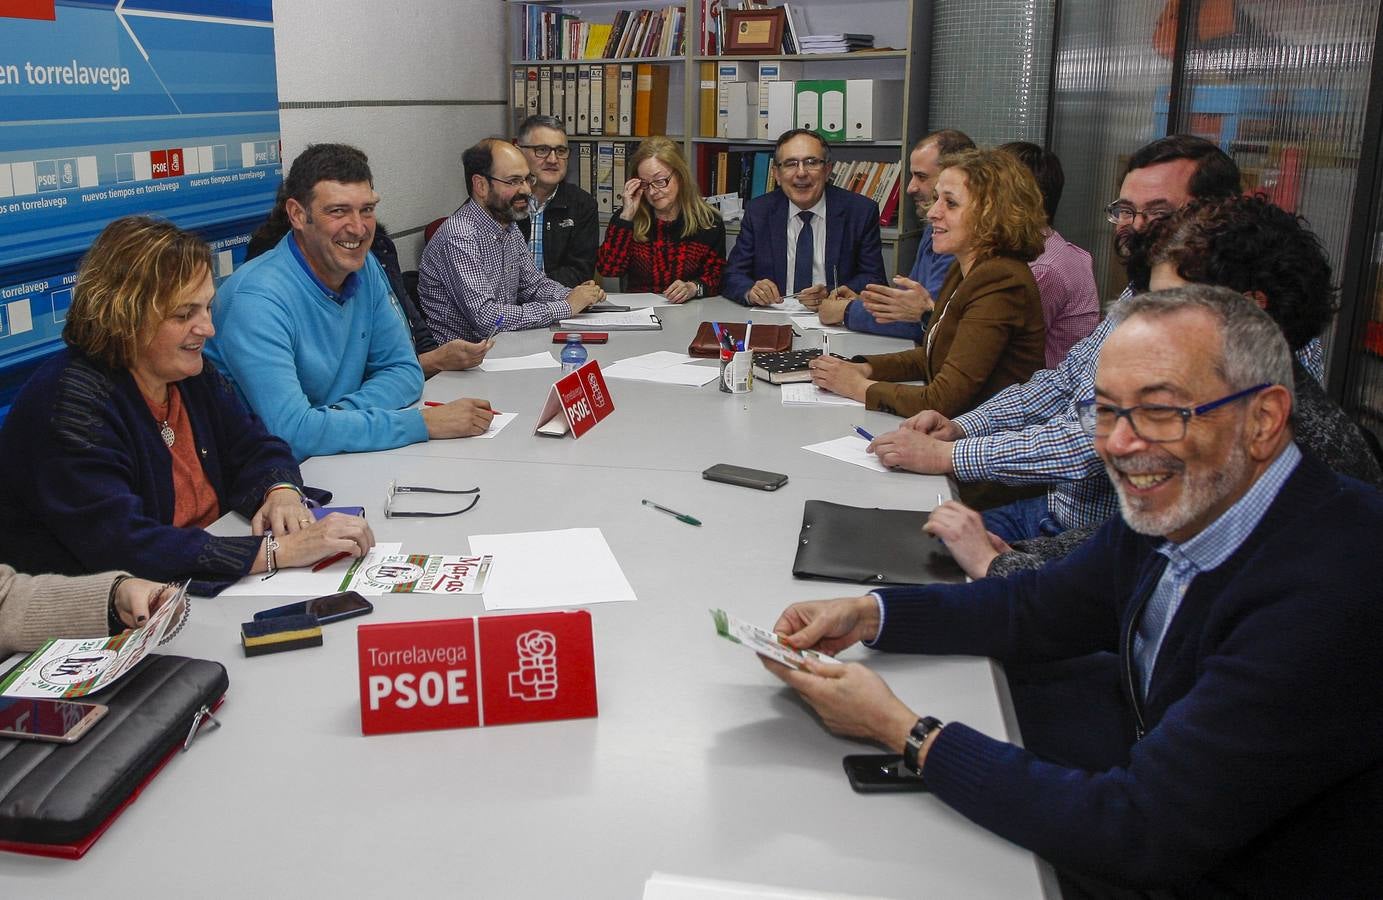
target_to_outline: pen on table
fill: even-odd
[[[676,511],[653,502],[647,499],[643,499],[642,504],[666,513],[681,521],[691,525],[698,526],[702,525],[701,521],[693,517]]]
[[[445,402],[435,401],[424,401],[424,407],[439,407],[447,405]],[[492,408],[490,411],[495,415],[503,414],[498,410]]]
[[[322,571],[332,565],[350,556],[349,551],[342,551],[322,560],[313,566],[311,570],[314,573]]]
[[[718,344],[723,346],[724,340],[721,328],[719,322],[713,321],[711,324]]]
[[[862,437],[871,442],[875,440],[873,435],[861,427],[856,425],[857,426],[853,426],[854,430]]]
[[[938,492],[937,499],[937,506],[941,505],[945,502],[945,498],[941,492]]]

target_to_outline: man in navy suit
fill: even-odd
[[[804,305],[814,310],[834,289],[845,286],[857,293],[870,283],[885,283],[877,204],[865,196],[827,184],[831,175],[830,146],[816,133],[802,128],[785,132],[775,144],[774,163],[779,189],[750,201],[739,234],[728,261],[722,283],[722,295],[744,305],[766,306],[781,303],[785,296],[795,296]]]

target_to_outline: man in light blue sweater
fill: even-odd
[[[423,376],[410,340],[407,323],[380,265],[369,253],[375,230],[376,196],[366,155],[339,143],[311,145],[295,161],[285,182],[286,208],[293,229],[272,250],[244,265],[220,286],[213,311],[217,334],[206,346],[206,353],[273,433],[286,440],[298,458],[343,452],[383,450],[435,438],[465,437],[486,432],[493,414],[486,400],[463,399],[421,410],[412,407],[422,394]]]

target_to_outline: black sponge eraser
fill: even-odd
[[[293,615],[248,622],[241,625],[242,643],[246,657],[323,645],[322,632],[318,618],[312,615]]]

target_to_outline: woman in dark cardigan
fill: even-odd
[[[18,395],[0,433],[0,557],[21,571],[78,575],[120,568],[156,581],[192,579],[194,592],[212,595],[244,575],[310,564],[340,551],[361,556],[374,541],[362,518],[333,515],[317,521],[306,504],[300,473],[290,449],[243,406],[228,383],[202,356],[203,343],[214,333],[209,309],[214,295],[209,248],[200,238],[167,222],[144,217],[128,217],[109,224],[82,260],[63,332],[67,347],[39,368]],[[230,509],[251,519],[249,535],[213,536],[204,529]]]

